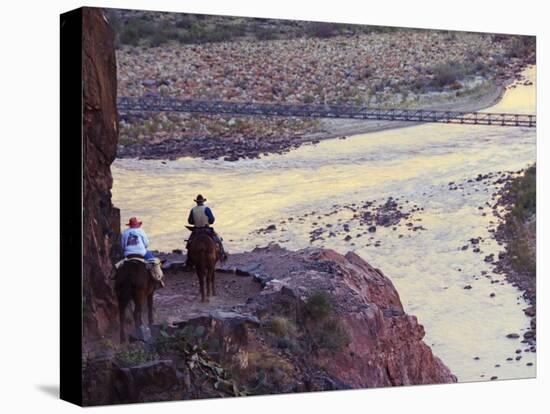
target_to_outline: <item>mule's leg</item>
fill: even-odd
[[[201,297],[201,302],[206,302],[205,288],[204,283],[205,274],[203,266],[199,265],[197,267],[197,273],[199,281],[199,285]]]
[[[211,283],[210,268],[208,267],[207,266],[205,270],[206,286],[206,291],[207,297],[211,296],[212,290]]]
[[[211,281],[211,292],[212,296],[216,296],[215,283],[215,267],[213,267],[210,269]]]
[[[154,322],[153,313],[153,297],[154,293],[152,293],[147,297],[148,313],[148,317],[150,327]]]
[[[120,332],[120,342],[121,344],[126,342],[125,329],[124,325],[125,323],[125,310],[128,303],[128,302],[124,300],[119,298],[119,320],[120,328],[119,326]]]
[[[133,312],[135,328],[139,331],[141,327],[142,323],[142,310],[143,306],[145,303],[145,295],[140,292],[134,295],[134,314]]]

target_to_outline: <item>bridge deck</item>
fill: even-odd
[[[501,113],[449,111],[414,109],[390,109],[370,108],[362,106],[293,104],[243,102],[195,100],[187,100],[155,96],[153,97],[118,97],[118,106],[119,112],[179,112],[227,115],[269,116],[320,118],[342,118],[353,119],[448,123],[457,124],[485,125],[523,127],[536,127],[536,115]]]

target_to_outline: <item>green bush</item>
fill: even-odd
[[[512,266],[519,272],[524,272],[535,277],[536,273],[536,249],[532,248],[528,241],[531,236],[529,233],[536,234],[536,225],[533,221],[532,229],[527,225],[522,225],[520,224],[515,226],[512,233],[513,237],[508,241],[507,248],[508,254],[510,258]]]
[[[351,339],[341,320],[336,317],[331,317],[324,322],[318,327],[312,331],[312,335],[314,342],[318,348],[328,350],[332,352],[338,352],[350,344]]]
[[[129,44],[135,46],[139,44],[142,39],[147,39],[155,34],[157,28],[155,24],[149,21],[141,18],[130,20],[124,24],[125,23],[119,23],[119,40],[121,44]]]
[[[156,353],[149,350],[143,345],[135,344],[122,349],[115,354],[115,357],[117,361],[125,365],[137,365],[157,359],[159,357]]]
[[[279,338],[290,339],[296,337],[297,332],[296,325],[290,320],[284,317],[276,316],[270,320],[268,324],[268,328],[275,336]]]
[[[338,26],[334,23],[322,22],[311,22],[306,25],[306,34],[311,37],[326,38],[331,37],[339,34]]]
[[[514,204],[510,213],[506,220],[507,229],[510,236],[507,245],[507,251],[513,266],[517,271],[526,273],[535,277],[536,271],[536,220],[533,218],[536,213],[536,164],[525,171],[523,176],[515,178],[508,190],[508,194],[515,199]]]
[[[464,62],[451,61],[437,65],[431,69],[434,76],[432,81],[432,85],[438,87],[443,87],[457,84],[458,80],[471,75],[482,72],[485,69],[483,65],[478,62],[468,61],[470,62]]]
[[[447,63],[436,66],[433,71],[434,73],[434,85],[441,87],[455,83],[460,77],[461,73],[455,64]]]
[[[312,294],[307,300],[305,304],[304,310],[306,317],[317,321],[325,319],[329,316],[332,311],[332,307],[329,296],[326,292],[318,291]]]
[[[274,40],[279,38],[278,34],[272,29],[263,27],[263,26],[258,25],[254,25],[252,29],[255,38],[262,41],[267,40]]]
[[[536,44],[535,37],[531,36],[515,36],[512,41],[506,52],[506,57],[520,58],[528,56],[536,51]]]
[[[176,20],[175,27],[179,29],[188,29],[192,27],[197,21],[197,16],[189,14],[177,14]]]
[[[306,319],[307,339],[310,343],[312,350],[319,349],[325,349],[334,352],[339,352],[352,341],[342,321],[337,315],[333,314],[333,309],[329,295],[321,291],[316,291],[307,300],[305,304],[304,311]]]
[[[512,215],[518,219],[524,221],[536,212],[536,165],[533,165],[526,170],[524,175],[515,179],[509,191],[513,194],[515,201],[512,211]]]

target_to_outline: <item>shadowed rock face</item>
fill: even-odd
[[[112,258],[117,254],[120,223],[120,211],[112,206],[111,199],[112,178],[110,166],[115,158],[118,135],[118,116],[116,106],[116,65],[113,33],[100,9],[83,8],[83,161],[83,183],[84,187],[83,202],[83,251],[84,333],[87,338],[105,334],[115,320],[116,304],[113,291],[107,281],[112,269]]]

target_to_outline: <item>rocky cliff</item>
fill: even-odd
[[[116,255],[120,224],[119,210],[113,207],[111,200],[112,178],[109,165],[115,160],[118,137],[118,118],[116,106],[116,65],[113,33],[100,9],[83,8],[83,179],[84,190],[83,199],[83,289],[84,331],[86,338],[101,335],[108,331],[115,320],[116,304],[112,289],[107,282],[112,269],[112,258]]]
[[[416,317],[405,313],[398,294],[392,283],[379,269],[375,269],[357,255],[351,252],[343,256],[331,250],[319,249],[309,249],[293,252],[272,245],[243,255],[237,255],[229,265],[242,272],[247,269],[264,283],[265,287],[259,295],[241,308],[244,312],[251,312],[258,317],[263,325],[273,323],[273,319],[285,318],[297,327],[296,339],[298,344],[303,340],[312,342],[305,359],[306,365],[319,367],[335,383],[347,388],[356,388],[455,382],[456,378],[422,340],[425,334]],[[286,309],[280,306],[281,302],[293,305]]]
[[[456,378],[423,341],[424,330],[415,317],[404,312],[398,293],[389,279],[354,253],[341,255],[331,250],[313,248],[292,252],[274,245],[247,253],[233,255],[228,263],[218,273],[218,296],[208,304],[196,304],[197,295],[185,289],[197,276],[179,271],[171,272],[182,262],[172,257],[166,258],[167,284],[164,292],[158,291],[155,301],[160,324],[152,326],[152,340],[122,346],[116,345],[89,354],[85,360],[88,404],[120,403],[329,390],[456,382]],[[236,292],[248,285],[248,294],[242,297],[241,303],[226,306],[228,291]],[[175,315],[179,318],[166,325],[166,315]],[[256,283],[258,287],[251,290],[250,284]]]

